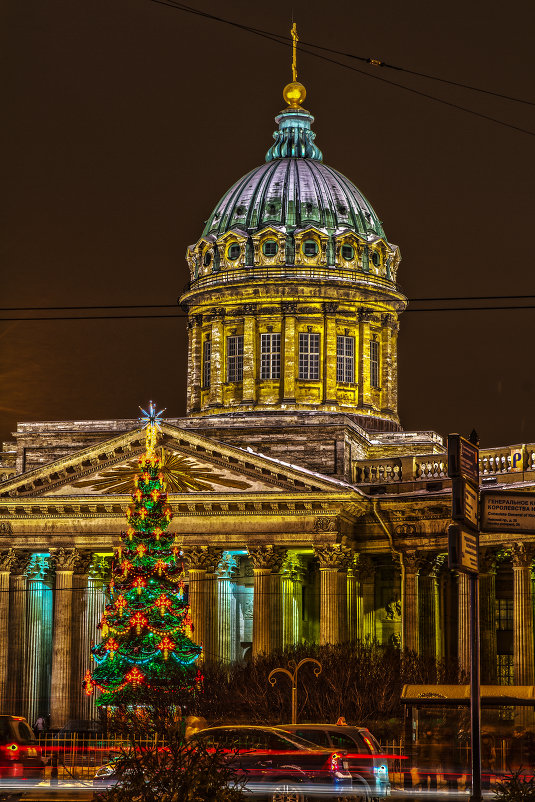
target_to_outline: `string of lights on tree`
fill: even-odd
[[[191,620],[185,594],[184,575],[179,549],[173,545],[174,538],[167,530],[173,514],[168,503],[160,456],[155,452],[159,422],[164,410],[156,413],[154,404],[150,401],[148,411],[142,410],[142,422],[146,427],[146,448],[139,460],[139,472],[136,476],[132,502],[126,513],[129,528],[121,534],[121,545],[117,548],[112,567],[112,578],[107,590],[108,601],[99,625],[102,641],[91,648],[94,668],[86,672],[83,683],[85,693],[91,695],[96,690],[102,691],[95,703],[101,707],[135,702],[143,687],[155,690],[191,693],[202,684],[202,674],[193,666],[201,653],[201,647],[193,643]]]

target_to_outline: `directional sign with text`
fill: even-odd
[[[453,524],[448,529],[448,546],[449,568],[466,573],[478,573],[479,534],[476,532],[469,531],[460,526]]]
[[[478,486],[479,482],[479,448],[468,440],[457,434],[450,434],[448,437],[448,475],[451,477],[460,477],[471,481]]]
[[[477,530],[479,523],[479,495],[477,489],[464,479],[458,478],[452,479],[452,519]]]
[[[481,498],[481,525],[483,530],[491,532],[529,534],[535,532],[535,492],[493,491],[482,491]]]

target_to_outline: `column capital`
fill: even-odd
[[[55,550],[51,550],[50,559],[51,566],[57,571],[67,571],[74,572],[75,569],[80,558],[80,554],[76,548],[68,549],[60,548]]]
[[[444,564],[447,556],[443,554],[436,554],[422,553],[421,559],[420,574],[431,578],[436,579]]]
[[[356,578],[360,581],[364,581],[373,579],[375,575],[375,565],[371,556],[364,554],[355,554],[353,560],[353,568]]]
[[[235,571],[237,570],[237,560],[235,555],[225,550],[222,555],[221,559],[217,568],[217,572],[220,579],[230,579]]]
[[[535,544],[531,543],[515,542],[511,544],[511,550],[513,562],[513,568],[529,568],[535,556]]]
[[[339,302],[328,301],[323,303],[323,307],[325,315],[333,315],[337,313],[339,306]]]
[[[111,577],[113,557],[112,555],[105,555],[93,554],[91,562],[87,570],[91,577],[95,579],[100,580],[103,582],[109,582]]]
[[[248,553],[253,563],[254,570],[261,569],[279,572],[287,552],[287,548],[271,545],[264,545],[255,547],[248,547]]]
[[[281,307],[283,315],[297,315],[297,301],[284,301],[281,303]]]
[[[88,574],[92,565],[93,561],[93,552],[89,550],[80,550],[78,553],[78,559],[75,565],[75,570],[74,568],[76,574]]]
[[[206,546],[181,546],[181,552],[188,569],[195,570],[203,570],[209,573],[215,572],[217,566],[221,559],[222,553],[222,549]]]
[[[287,554],[282,564],[282,568],[285,577],[295,581],[302,581],[306,572],[306,564],[300,555],[293,555]]]
[[[480,574],[495,574],[496,572],[498,551],[496,548],[488,547],[480,547],[479,552],[479,568]]]
[[[28,570],[33,556],[31,552],[24,550],[14,550],[14,559],[11,563],[10,570],[12,574],[19,575],[24,575]]]
[[[401,552],[403,566],[406,572],[417,574],[426,564],[428,560],[428,558],[426,554],[416,549],[402,549]]]
[[[9,572],[12,570],[12,566],[16,563],[17,559],[17,555],[14,549],[12,547],[6,551],[0,552],[0,572]]]
[[[351,555],[351,549],[345,545],[337,543],[332,545],[318,546],[314,547],[315,553],[320,563],[320,570],[339,570],[347,568]]]
[[[52,571],[53,567],[51,556],[47,556],[40,554],[32,554],[24,574],[28,580],[41,581],[45,581]]]

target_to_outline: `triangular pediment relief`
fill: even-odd
[[[163,457],[163,470],[170,494],[203,493],[226,493],[298,491],[308,492],[321,490],[333,492],[349,489],[349,485],[249,451],[206,438],[162,421],[158,447]],[[0,498],[17,498],[43,496],[122,495],[132,492],[137,462],[145,447],[145,431],[140,428],[94,445],[61,459],[0,483]]]

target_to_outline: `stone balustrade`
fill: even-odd
[[[398,458],[392,457],[382,459],[360,460],[354,462],[354,481],[358,484],[387,484],[416,481],[430,481],[448,478],[447,456],[438,454],[425,454]],[[507,474],[535,471],[535,444],[519,444],[521,445],[504,448],[480,449],[480,475],[484,477]]]

